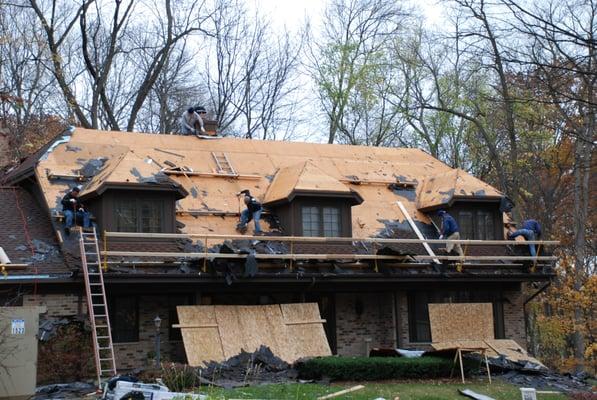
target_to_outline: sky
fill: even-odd
[[[280,28],[287,27],[291,30],[300,27],[305,18],[309,18],[313,25],[316,26],[321,22],[321,17],[327,1],[319,0],[249,0],[248,4],[264,13],[271,18],[274,23],[278,24]],[[437,0],[418,0],[417,3],[422,10],[429,25],[437,25],[441,24],[443,16],[442,7],[438,4]]]

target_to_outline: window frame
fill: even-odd
[[[318,237],[341,237],[344,231],[343,214],[342,206],[338,205],[324,204],[304,203],[298,205],[299,213],[299,221],[298,228],[299,226],[301,236]],[[305,235],[305,209],[317,210],[317,218],[316,222],[317,226],[317,235]],[[337,222],[336,226],[335,235],[326,235],[325,218],[325,210],[333,209],[336,213]],[[308,229],[309,233],[311,233],[313,229]],[[312,226],[314,221],[309,221]],[[315,215],[311,211],[309,215]]]
[[[166,202],[164,199],[156,198],[140,198],[132,197],[134,198],[128,197],[116,198],[113,201],[113,212],[112,210],[113,225],[116,232],[154,233],[158,233],[165,232],[166,222]],[[119,218],[117,211],[122,203],[134,203],[134,225],[136,226],[134,231],[128,230],[120,230],[119,223]],[[143,230],[144,224],[143,207],[144,203],[157,205],[159,218],[157,230]]]

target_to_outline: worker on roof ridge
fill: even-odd
[[[439,239],[454,240],[460,240],[459,227],[455,219],[448,213],[444,210],[439,210],[437,214],[442,218],[441,229],[440,235]],[[463,257],[464,253],[460,244],[458,243],[446,243],[446,251],[449,255],[454,248],[456,250],[459,256]]]
[[[62,198],[61,202],[63,209],[63,213],[65,217],[65,232],[67,236],[70,235],[71,228],[73,227],[77,219],[82,220],[84,230],[91,228],[91,216],[79,199],[79,194],[81,190],[80,186],[75,186]]]
[[[183,135],[197,135],[199,129],[203,133],[205,133],[204,123],[201,115],[206,116],[206,109],[201,106],[197,107],[191,107],[186,110],[182,115],[180,119],[181,131]]]
[[[528,219],[523,222],[521,229],[516,229],[516,222],[510,222],[506,223],[506,228],[508,229],[507,236],[508,240],[514,240],[517,236],[522,236],[528,241],[532,241],[540,239],[542,233],[540,224],[536,220],[532,219]],[[536,256],[535,244],[529,244],[529,250],[532,257]]]
[[[249,190],[243,190],[236,195],[243,196],[243,200],[247,208],[241,212],[239,225],[237,225],[237,230],[242,233],[246,232],[248,222],[252,219],[254,220],[255,228],[255,234],[262,234],[260,223],[260,219],[262,211],[262,206],[260,202],[255,198],[251,195]]]

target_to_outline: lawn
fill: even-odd
[[[473,390],[478,393],[487,395],[497,400],[517,400],[522,398],[518,387],[500,382],[491,384],[479,383],[461,384],[452,382],[436,381],[430,381],[423,383],[365,383],[365,389],[337,397],[338,400],[356,399],[363,400],[371,400],[381,397],[387,400],[394,400],[397,396],[401,400],[464,400],[468,398],[459,394],[457,390],[467,388]],[[291,384],[279,384],[256,386],[227,390],[216,388],[209,388],[200,392],[209,395],[214,399],[302,399],[315,399],[319,396],[339,391],[356,385],[359,383],[339,383],[330,385],[308,384]],[[538,394],[538,400],[564,400],[567,396],[550,394]]]

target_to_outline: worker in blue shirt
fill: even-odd
[[[455,240],[460,240],[459,227],[455,219],[448,213],[444,210],[439,210],[438,215],[442,218],[440,239]],[[460,257],[465,255],[460,244],[458,243],[446,243],[446,249],[447,253],[451,253],[454,248]]]
[[[539,240],[542,233],[540,224],[536,220],[532,219],[528,219],[523,222],[521,229],[517,229],[511,232],[510,229],[515,227],[515,223],[509,223],[507,226],[509,230],[507,235],[509,240],[513,240],[519,236],[523,236],[525,240],[530,241]],[[532,257],[536,256],[535,244],[529,244],[529,250]]]

